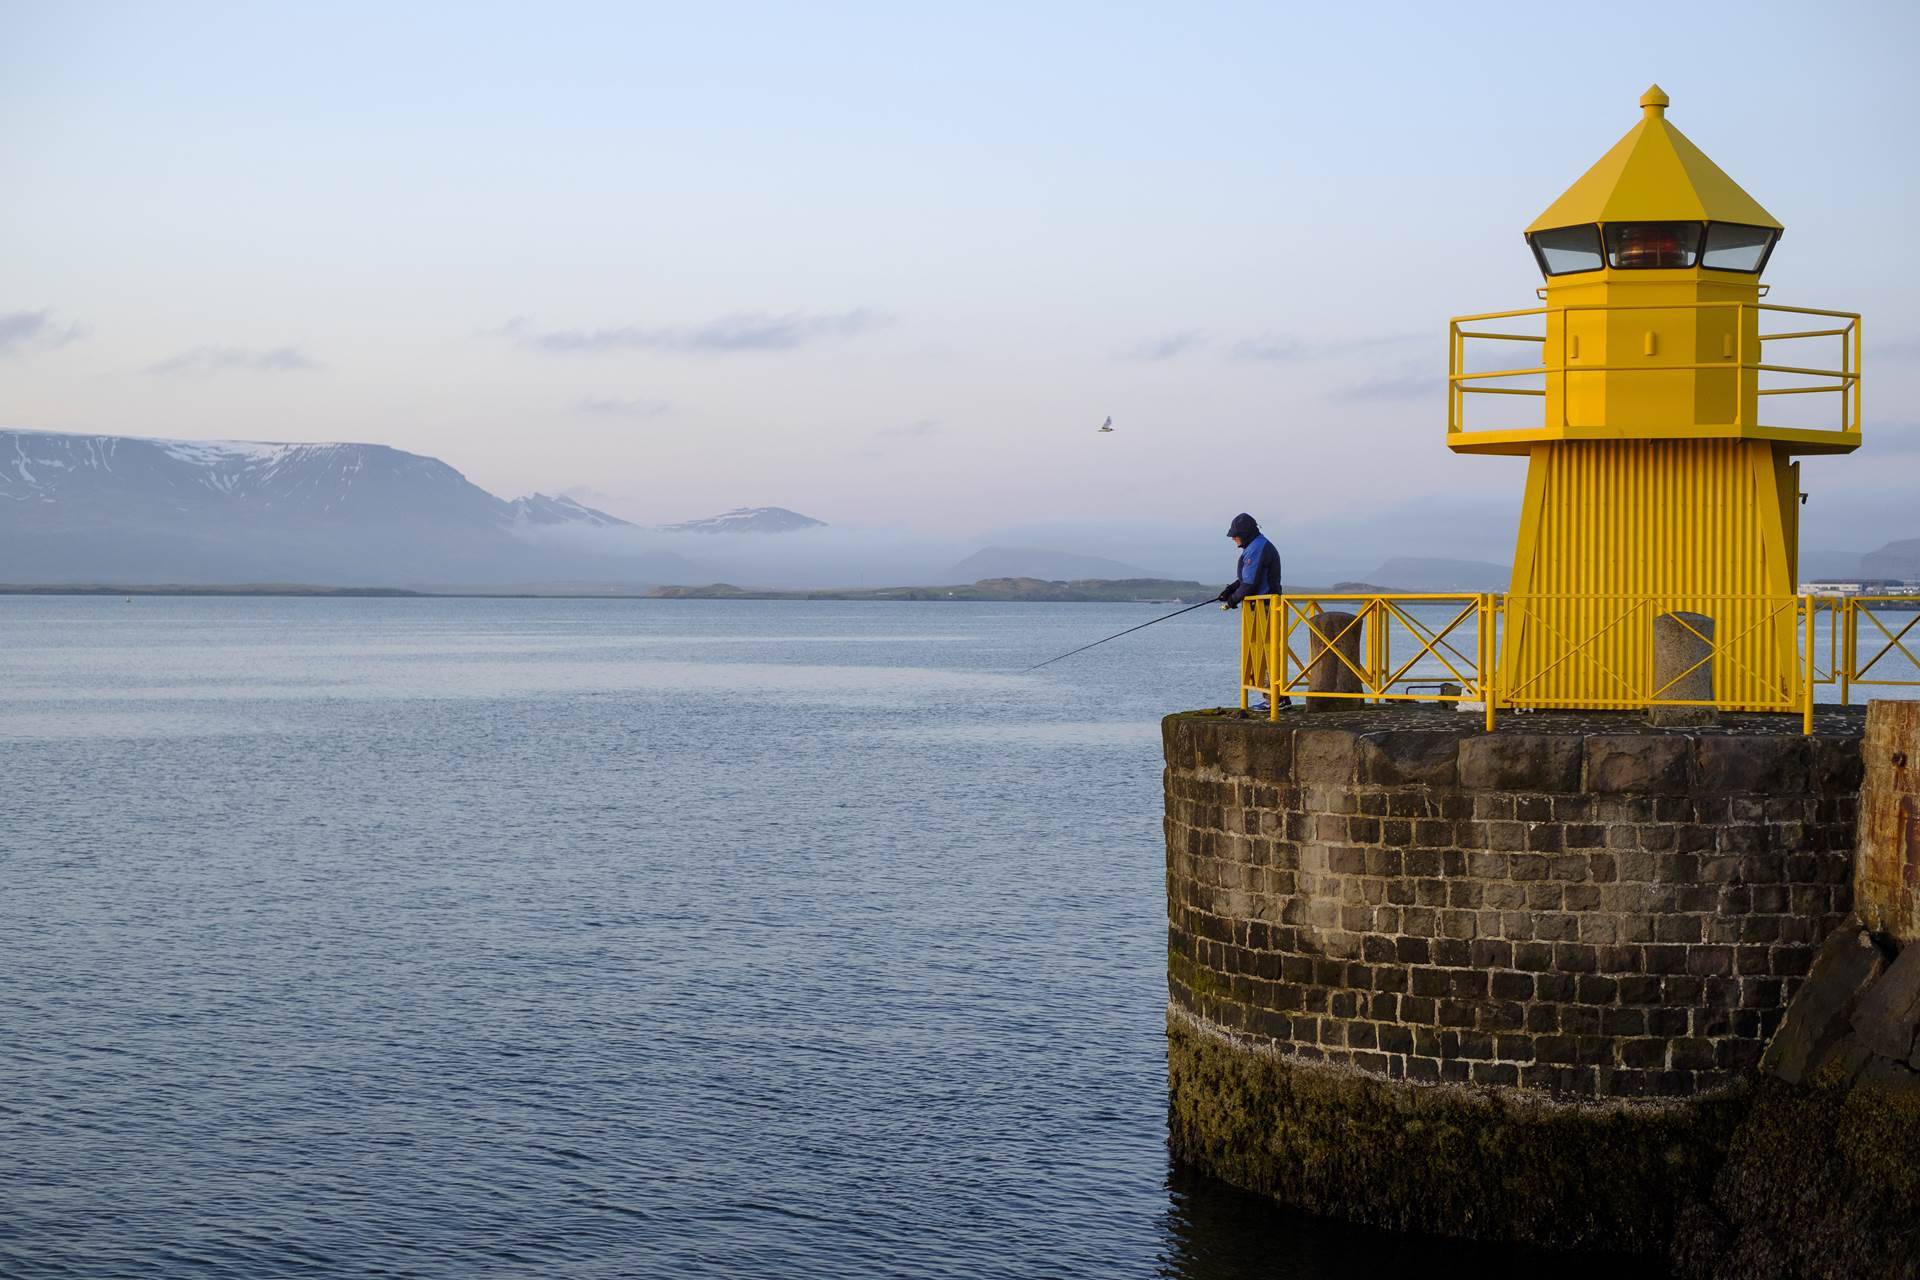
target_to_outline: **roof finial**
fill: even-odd
[[[1639,103],[1648,119],[1663,117],[1671,100],[1664,90],[1656,83],[1649,88],[1640,98]]]

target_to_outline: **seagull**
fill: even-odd
[[[1111,416],[1108,416],[1100,428],[1098,428],[1098,432],[1103,433],[1111,433],[1113,429]]]

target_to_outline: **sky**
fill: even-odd
[[[1020,539],[1095,553],[1183,529],[1218,536],[1239,509],[1286,534],[1408,554],[1509,558],[1524,465],[1445,449],[1446,322],[1453,314],[1530,306],[1540,279],[1519,232],[1638,119],[1637,97],[1656,80],[1673,96],[1669,117],[1789,228],[1767,271],[1774,301],[1865,312],[1867,445],[1853,457],[1808,462],[1805,547],[1861,550],[1920,533],[1920,236],[1915,236],[1918,5],[1561,8],[1509,5],[952,4],[0,3],[0,427],[196,438],[372,441],[442,458],[496,494],[568,491],[637,521],[675,521],[741,505],[783,505],[841,526]]]

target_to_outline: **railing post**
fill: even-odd
[[[1246,678],[1254,673],[1254,612],[1251,608],[1241,608],[1240,613],[1240,710],[1246,710]]]
[[[1836,664],[1840,690],[1840,701],[1843,706],[1850,705],[1850,693],[1855,657],[1855,603],[1852,596],[1843,598],[1834,613],[1844,619],[1841,623],[1840,657]]]
[[[1805,629],[1806,652],[1803,689],[1803,733],[1810,736],[1813,731],[1813,707],[1815,640],[1813,596],[1805,594],[1802,598],[1806,618]]]
[[[1494,691],[1497,647],[1493,633],[1496,617],[1494,598],[1490,593],[1483,593],[1481,599],[1481,653],[1480,680],[1484,711],[1484,727],[1486,732],[1493,733],[1495,722]]]
[[[1834,600],[1828,604],[1829,681],[1837,683],[1840,677],[1840,656],[1838,635],[1839,629],[1839,612],[1838,601]]]
[[[1369,668],[1365,683],[1368,690],[1376,694],[1384,693],[1383,682],[1388,671],[1389,655],[1385,630],[1387,615],[1382,598],[1376,597],[1367,603],[1362,612],[1362,625],[1368,629]]]
[[[1450,321],[1449,385],[1448,390],[1448,434],[1458,433],[1464,430],[1463,416],[1464,400],[1458,378],[1463,366],[1463,340],[1460,335],[1460,326],[1458,320]]]
[[[1269,613],[1268,696],[1270,722],[1278,719],[1283,678],[1280,662],[1282,643],[1281,617],[1284,612],[1284,596],[1277,595],[1270,598],[1268,606]]]
[[[1859,317],[1854,317],[1853,352],[1854,357],[1852,387],[1852,430],[1859,430],[1861,426],[1861,365],[1862,343],[1862,323]],[[1842,392],[1843,402],[1846,394]]]
[[[1747,303],[1737,303],[1735,316],[1736,374],[1734,425],[1737,430],[1742,428],[1745,408],[1748,373],[1746,366],[1744,338]],[[1756,335],[1759,330],[1759,316],[1756,308]],[[1756,395],[1756,421],[1758,416]],[[1755,380],[1757,386],[1757,373]]]

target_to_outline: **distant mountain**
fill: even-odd
[[[593,508],[588,507],[566,496],[550,496],[537,493],[508,502],[516,520],[536,525],[584,525],[594,527],[635,527],[629,522]]]
[[[474,485],[440,460],[373,444],[171,440],[0,430],[0,581],[19,583],[96,581],[189,583],[300,582],[347,586],[603,577],[647,584],[684,576],[687,564],[672,556],[618,557],[548,545],[529,535],[567,528],[603,529],[626,522],[566,499],[538,495],[507,502]]]
[[[987,579],[970,584],[859,589],[779,590],[742,588],[725,582],[703,586],[662,586],[648,593],[651,597],[670,599],[737,599],[904,601],[942,601],[1160,603],[1165,602],[1198,603],[1213,600],[1215,589],[1196,582],[1154,579],[1050,581],[1024,577]]]
[[[1093,555],[1028,548],[1015,548],[992,546],[974,553],[951,568],[947,576],[954,582],[975,582],[987,579],[1036,579],[1050,581],[1164,579],[1166,575],[1115,560]]]
[[[1412,557],[1399,557],[1387,560],[1364,576],[1368,582],[1387,584],[1398,591],[1463,592],[1505,591],[1510,586],[1511,566],[1483,561]]]
[[[1798,570],[1800,581],[1849,580],[1861,577],[1861,555],[1857,552],[1838,551],[1829,549],[1802,547],[1799,554]]]
[[[734,533],[772,534],[826,527],[826,523],[780,507],[750,507],[733,509],[719,515],[663,526],[660,531],[677,533],[729,534]]]
[[[1872,552],[1867,553],[1860,558],[1860,573],[1863,578],[1905,581],[1920,581],[1920,538],[1891,542]]]

